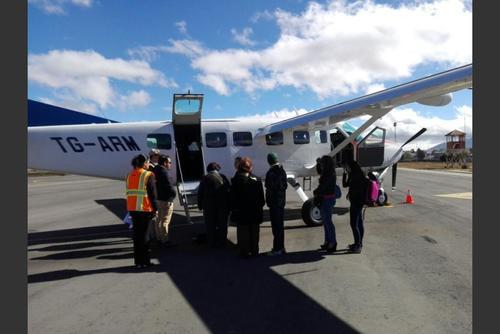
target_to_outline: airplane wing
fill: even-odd
[[[71,110],[28,99],[28,127],[39,126],[62,125],[87,124],[110,123],[117,123],[116,121]]]
[[[463,66],[397,86],[345,102],[333,105],[282,121],[276,122],[259,129],[257,136],[263,136],[267,134],[297,127],[316,128],[323,128],[345,120],[365,115],[371,115],[371,119],[358,129],[349,139],[355,138],[370,125],[396,107],[413,102],[418,102],[422,104],[437,106],[445,105],[451,101],[451,92],[472,87],[472,63]]]

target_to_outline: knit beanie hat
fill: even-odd
[[[267,160],[269,164],[269,165],[273,165],[279,162],[279,160],[277,154],[273,152],[272,152],[267,155]]]

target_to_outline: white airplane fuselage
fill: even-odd
[[[175,149],[174,123],[167,121],[151,122],[53,126],[32,127],[28,129],[28,167],[31,168],[123,180],[131,169],[131,159],[139,153],[147,154],[151,148],[147,145],[148,135],[169,134],[172,142],[169,148],[160,148],[161,153],[171,156],[174,163],[171,174],[177,182],[181,181],[177,166],[178,161]],[[329,138],[323,144],[315,130],[309,130],[309,144],[294,144],[293,131],[302,129],[283,130],[283,145],[267,145],[265,136],[256,136],[258,129],[268,124],[270,120],[239,120],[205,120],[201,122],[201,152],[203,166],[215,161],[221,165],[221,172],[229,177],[234,174],[233,160],[238,156],[249,156],[253,162],[253,174],[263,178],[269,168],[266,158],[268,153],[273,152],[277,154],[287,173],[296,177],[316,175],[316,169],[307,167],[315,164],[317,158],[331,152],[332,147]],[[392,142],[384,141],[384,163],[377,166],[369,166],[368,169],[375,170],[385,168],[399,147]],[[227,140],[226,147],[206,147],[206,133],[225,133]],[[251,146],[235,146],[233,139],[233,132],[252,132],[252,142]],[[180,165],[191,163],[180,158]]]

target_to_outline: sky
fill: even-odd
[[[173,93],[204,93],[203,118],[213,119],[262,117],[287,118],[371,93],[472,62],[472,0],[383,1],[221,0],[145,1],[115,0],[28,0],[28,98],[122,122],[171,120]],[[429,107],[415,103],[396,108],[375,124],[387,129],[387,137],[402,143],[423,127],[428,131],[406,148],[426,149],[445,141],[445,134],[455,129],[465,131],[469,139],[472,135],[472,89],[454,93],[453,101],[445,107]],[[361,125],[362,119],[348,121],[354,125]]]

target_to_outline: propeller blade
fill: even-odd
[[[426,128],[422,128],[421,130],[414,135],[404,143],[401,147],[402,147],[414,140],[424,133],[427,129]]]
[[[392,165],[392,188],[393,190],[396,189],[396,180],[397,170],[397,166],[398,164],[396,163]]]

